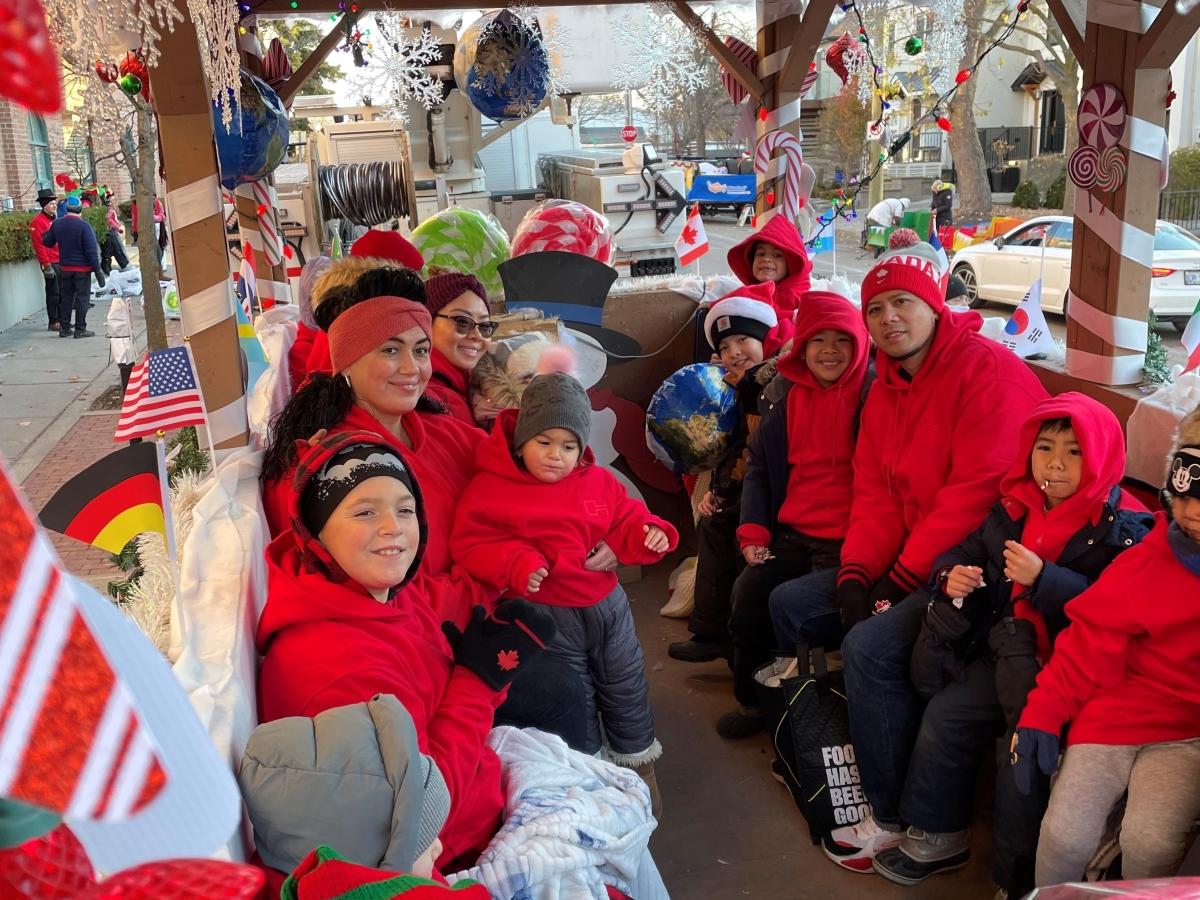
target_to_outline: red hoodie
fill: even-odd
[[[788,484],[786,496],[777,519],[809,537],[839,541],[846,536],[853,497],[853,471],[855,414],[860,406],[863,384],[868,372],[870,340],[858,310],[840,295],[822,291],[806,292],[798,312],[793,350],[779,362],[778,371],[793,383],[787,397]],[[805,344],[823,329],[835,329],[849,334],[854,343],[850,364],[837,383],[827,388],[820,385],[805,361]],[[771,536],[762,525],[748,524],[737,529],[741,546],[769,546]]]
[[[1065,610],[1072,624],[1059,636],[1053,657],[1040,673],[1018,725],[1057,734],[1069,721],[1068,744],[1133,745],[1200,738],[1200,681],[1195,677],[1200,655],[1200,579],[1178,561],[1167,540],[1168,520],[1160,511],[1151,534],[1116,558],[1095,584],[1067,604]]]
[[[433,374],[427,386],[425,393],[444,404],[455,418],[473,427],[483,429],[476,422],[470,406],[469,397],[470,372],[458,368],[437,349],[433,348],[431,354]]]
[[[307,362],[307,373],[321,372],[332,375],[332,364],[328,340],[328,332],[319,329],[313,337],[311,348]]]
[[[926,582],[936,556],[959,543],[986,518],[990,506],[1000,498],[1000,479],[1010,470],[1017,455],[1020,426],[1047,392],[1025,363],[1007,348],[978,334],[983,320],[977,312],[945,312],[940,315],[929,355],[911,382],[903,378],[900,363],[877,350],[877,377],[864,404],[854,462],[854,497],[850,526],[842,552],[841,582],[851,577],[871,586],[888,575],[912,592]]]
[[[726,259],[733,273],[746,285],[757,284],[758,280],[752,275],[752,264],[755,245],[762,240],[779,248],[784,252],[789,274],[776,285],[774,300],[777,309],[785,313],[793,311],[799,307],[802,294],[810,289],[812,264],[808,257],[803,240],[795,226],[781,215],[776,215],[761,229],[730,249]]]
[[[675,527],[651,514],[643,503],[633,500],[610,472],[595,464],[591,449],[587,447],[577,468],[559,482],[544,483],[517,465],[510,447],[519,411],[511,409],[500,412],[494,430],[477,448],[476,462],[479,471],[459,502],[451,543],[451,555],[473,576],[516,596],[525,596],[529,575],[543,566],[550,572],[531,600],[564,608],[596,605],[617,586],[616,572],[586,571],[583,566],[591,550],[603,539],[624,565],[653,564],[666,555],[645,549],[643,526],[654,525],[666,532],[673,550],[679,540]]]
[[[1056,562],[1074,535],[1089,524],[1097,524],[1113,487],[1119,484],[1125,469],[1125,438],[1119,422],[1109,409],[1095,400],[1080,393],[1067,392],[1039,403],[1021,428],[1017,459],[1000,484],[1005,511],[1014,522],[1025,517],[1020,543],[1045,561]],[[1070,417],[1082,455],[1082,472],[1076,493],[1050,510],[1045,509],[1045,496],[1031,473],[1032,451],[1043,421]],[[1050,658],[1052,646],[1043,616],[1026,599],[1016,601],[1014,612],[1016,617],[1030,620],[1037,630],[1039,655],[1044,661]],[[1022,593],[1027,586],[1013,585],[1013,596]]]
[[[307,326],[303,321],[298,323],[296,338],[288,352],[289,372],[292,394],[296,391],[306,378],[308,371],[309,360],[316,337],[320,332]]]
[[[378,602],[353,580],[333,581],[340,571],[327,566],[328,554],[299,521],[298,504],[303,484],[288,492],[289,512],[297,523],[267,547],[268,598],[257,628],[256,647],[264,657],[258,680],[262,722],[290,716],[312,717],[328,709],[367,701],[379,693],[393,693],[413,718],[421,751],[433,757],[445,778],[452,800],[451,814],[440,835],[445,848],[439,862],[446,863],[465,852],[484,846],[499,826],[503,807],[500,760],[483,744],[504,693],[494,692],[472,671],[456,665],[429,593],[431,580],[421,571],[423,544],[409,571],[409,580],[387,603]],[[304,459],[308,476],[342,445],[328,440]],[[427,496],[418,506],[421,516],[430,506]]]

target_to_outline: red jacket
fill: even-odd
[[[442,831],[443,863],[485,844],[498,827],[503,807],[499,759],[483,744],[504,694],[495,692],[470,670],[456,666],[429,592],[430,580],[423,572],[420,552],[414,561],[408,581],[386,604],[377,601],[351,579],[338,582],[322,560],[329,555],[302,527],[277,537],[267,548],[268,596],[257,630],[256,647],[264,657],[258,680],[262,722],[290,716],[313,717],[328,709],[367,701],[379,693],[393,693],[414,719],[421,751],[433,757],[445,778],[452,798],[451,814]],[[290,512],[295,516],[302,487],[289,493]],[[426,497],[420,511],[431,508]]]
[[[733,273],[746,285],[758,283],[752,274],[752,263],[755,246],[761,240],[783,249],[788,267],[788,276],[776,284],[774,299],[777,309],[784,313],[794,311],[799,307],[802,294],[810,289],[812,264],[808,257],[803,240],[795,226],[781,215],[776,215],[761,229],[730,249],[726,259]]]
[[[310,328],[301,321],[298,325],[296,338],[288,354],[289,372],[293,394],[306,378],[308,371],[308,364],[315,338],[319,332]]]
[[[852,577],[872,586],[887,575],[912,592],[927,581],[935,558],[960,542],[985,519],[992,504],[1000,498],[1000,481],[1016,460],[1021,425],[1047,393],[1028,366],[1007,348],[978,334],[982,320],[977,312],[942,312],[929,355],[911,382],[902,377],[900,363],[877,350],[877,377],[864,404],[854,461],[854,499],[849,530],[843,548],[840,582]]]
[[[512,456],[511,443],[518,410],[502,410],[491,434],[477,446],[476,462],[479,471],[460,500],[451,539],[451,555],[471,575],[513,595],[524,596],[529,575],[543,566],[550,572],[531,599],[551,606],[584,607],[598,603],[618,585],[615,572],[590,572],[583,568],[590,551],[604,540],[624,565],[653,564],[666,555],[645,549],[643,526],[656,525],[668,534],[673,550],[679,537],[672,525],[650,514],[644,503],[629,498],[624,488],[611,473],[596,465],[589,447],[574,471],[556,483],[543,483],[517,465]]]
[[[1057,734],[1069,721],[1068,744],[1130,745],[1200,738],[1200,681],[1195,678],[1200,659],[1200,579],[1178,562],[1167,541],[1168,520],[1158,512],[1154,529],[1143,541],[1122,553],[1092,586],[1065,606],[1072,624],[1058,637],[1053,657],[1039,675],[1018,725]]]
[[[44,235],[54,223],[55,219],[39,212],[31,220],[29,226],[31,234],[31,243],[40,267],[59,262],[59,250],[57,246],[47,248],[43,242]]]
[[[477,423],[472,412],[469,399],[470,372],[456,367],[437,349],[433,348],[431,354],[433,374],[427,386],[425,393],[444,404],[455,418],[473,427],[483,429]]]
[[[328,340],[328,334],[323,330],[318,330],[313,338],[312,348],[307,361],[307,372],[321,372],[332,375],[332,363]]]

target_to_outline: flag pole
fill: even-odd
[[[166,543],[173,581],[175,594],[174,613],[178,621],[181,645],[187,646],[187,624],[184,614],[182,593],[175,538],[165,446],[163,432],[159,431],[155,443],[160,485],[160,491],[164,514]]]

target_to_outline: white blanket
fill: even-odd
[[[465,877],[484,883],[495,900],[607,900],[606,883],[639,900],[653,900],[634,893],[643,859],[648,859],[647,842],[657,823],[651,814],[649,790],[636,773],[569,749],[559,737],[534,730],[499,727],[491,731],[487,743],[502,760],[505,795],[505,822],[474,868],[448,877],[451,884]],[[638,892],[667,900],[659,878],[655,889]]]

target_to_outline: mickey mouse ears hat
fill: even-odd
[[[771,330],[779,323],[773,301],[775,285],[770,281],[741,287],[715,302],[709,309],[704,322],[704,332],[714,350],[719,347],[721,340],[731,335],[744,335],[763,341]]]

